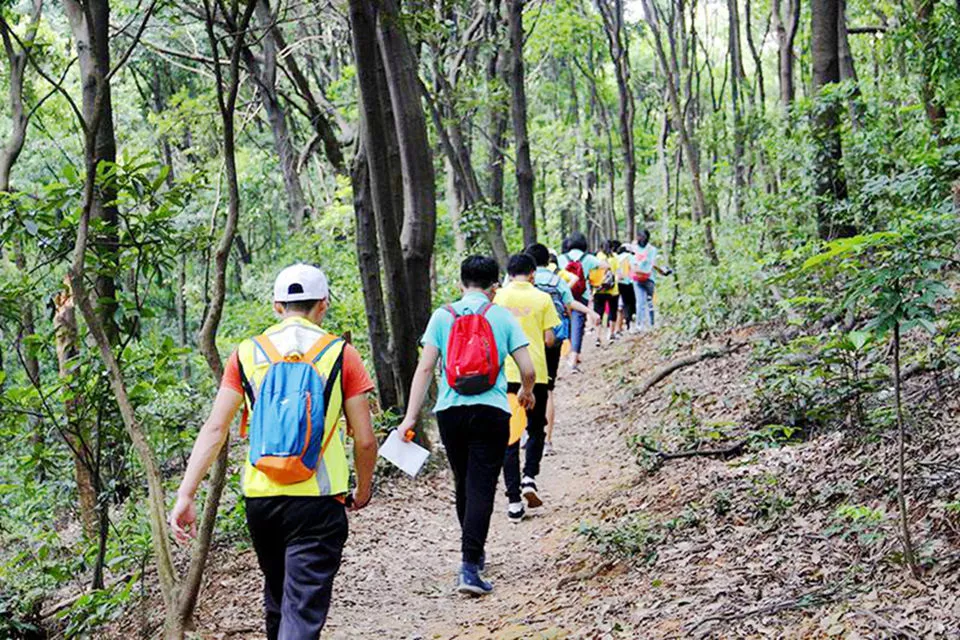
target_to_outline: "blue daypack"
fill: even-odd
[[[325,436],[326,407],[329,402],[331,384],[338,377],[341,364],[340,357],[327,378],[322,374],[316,364],[331,347],[344,341],[329,334],[324,334],[306,353],[281,356],[266,334],[254,338],[255,345],[271,363],[259,387],[251,418],[250,431],[250,463],[278,484],[292,484],[302,482],[313,476],[336,428]]]

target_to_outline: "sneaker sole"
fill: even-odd
[[[543,504],[536,491],[531,490],[522,492],[522,497],[526,499],[528,508],[537,508],[542,506]]]
[[[474,597],[478,597],[487,595],[491,592],[485,590],[481,588],[468,585],[460,585],[457,589],[458,593]]]

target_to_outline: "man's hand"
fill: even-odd
[[[599,325],[603,318],[595,310],[591,310],[589,316],[591,323],[595,325]]]
[[[521,407],[528,411],[532,410],[535,406],[536,402],[533,392],[522,387],[517,394],[517,400]]]
[[[362,489],[358,487],[353,490],[351,503],[349,509],[353,512],[359,511],[368,505],[372,496],[372,492],[369,487]]]
[[[178,495],[177,501],[170,515],[169,523],[175,538],[180,544],[186,544],[192,539],[196,537],[196,512],[195,501],[192,496]]]

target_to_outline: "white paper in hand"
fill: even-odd
[[[398,467],[410,476],[416,476],[429,456],[429,451],[413,442],[405,442],[400,436],[399,432],[395,428],[388,436],[379,449],[379,455]]]

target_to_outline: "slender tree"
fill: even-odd
[[[847,199],[847,187],[842,165],[842,147],[839,126],[840,107],[835,97],[824,95],[824,89],[840,81],[839,36],[840,0],[813,0],[811,7],[811,47],[813,67],[813,85],[816,96],[812,122],[812,130],[815,141],[815,154],[813,170],[816,200],[817,223],[819,236],[825,240],[855,235],[856,229],[847,221],[836,219],[837,203]]]
[[[515,149],[515,171],[518,189],[518,201],[519,219],[523,234],[524,245],[535,243],[537,239],[536,211],[534,201],[534,178],[527,127],[527,104],[523,52],[524,39],[523,12],[525,0],[507,0],[507,6],[510,59],[508,78],[512,96],[511,109]]]
[[[619,126],[624,174],[624,186],[626,201],[625,215],[627,237],[635,236],[636,216],[636,204],[635,189],[637,168],[634,136],[635,104],[631,80],[631,71],[629,55],[629,45],[625,23],[623,0],[596,0],[596,4],[600,12],[617,83],[619,99]]]

